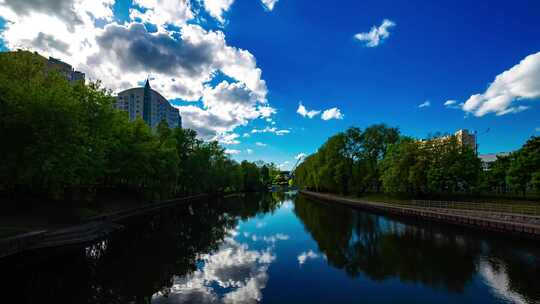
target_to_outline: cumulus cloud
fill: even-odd
[[[95,22],[111,22],[113,15],[112,6],[114,0],[77,1],[59,0],[46,1],[36,0],[23,1],[15,0],[0,0],[0,16],[8,21],[0,36],[8,49],[30,49],[52,57],[69,59],[69,63],[77,67],[83,66],[88,56],[97,50],[95,38],[99,29]]]
[[[255,145],[261,147],[266,147],[267,145],[267,144],[260,142],[256,142]]]
[[[47,15],[58,18],[60,20],[65,23],[69,31],[73,32],[76,25],[82,25],[83,21],[80,16],[75,7],[76,4],[74,0],[50,0],[46,1],[40,0],[1,0],[0,3],[1,8],[0,12],[7,20],[11,21],[20,17],[29,17],[36,13]]]
[[[89,59],[91,65],[98,65],[104,62],[115,62],[123,72],[136,72],[144,70],[151,73],[175,75],[179,75],[189,78],[208,79],[208,74],[214,67],[213,51],[215,46],[210,39],[204,40],[191,40],[192,35],[178,41],[166,33],[159,33],[155,34],[149,33],[144,25],[140,23],[134,23],[127,26],[115,24],[107,25],[102,34],[97,37],[97,42],[100,47],[100,52]],[[192,27],[189,31],[193,34],[205,35],[198,28]]]
[[[271,11],[273,10],[276,4],[279,0],[261,0],[261,2],[265,8],[266,10]]]
[[[130,17],[133,19],[139,19],[144,22],[148,22],[157,26],[164,31],[167,24],[174,25],[180,27],[186,24],[186,22],[194,18],[194,14],[191,8],[190,2],[187,0],[132,0],[135,7],[130,9]]]
[[[339,108],[335,107],[334,107],[324,111],[321,116],[321,119],[326,121],[329,120],[333,119],[342,120],[344,117]]]
[[[389,29],[397,25],[392,20],[384,19],[382,23],[379,27],[373,26],[369,32],[357,33],[354,37],[358,40],[364,42],[367,47],[376,47],[383,41],[389,37],[390,35]]]
[[[33,39],[26,40],[23,43],[30,46],[34,49],[39,49],[49,51],[47,52],[55,51],[55,50],[63,53],[67,55],[72,55],[69,51],[69,45],[65,42],[56,38],[52,35],[46,34],[40,31],[37,36]]]
[[[240,150],[234,149],[227,149],[224,151],[226,154],[237,155],[235,154],[240,154],[241,152]]]
[[[193,129],[197,131],[199,136],[206,139],[217,139],[215,134],[221,134],[232,131],[233,128],[241,123],[237,120],[232,122],[216,114],[193,105],[189,105],[185,106],[175,106],[179,111],[182,116],[182,121],[183,127]]]
[[[303,252],[297,256],[297,259],[300,266],[304,264],[308,259],[315,259],[320,257],[320,255],[311,250],[310,250],[306,252]]]
[[[197,100],[202,97],[204,89],[203,84],[211,80],[217,71],[221,71],[226,75],[237,80],[253,93],[260,101],[266,101],[267,88],[265,82],[260,78],[261,70],[256,67],[255,59],[249,52],[231,47],[226,45],[224,33],[217,31],[207,31],[197,25],[187,25],[181,28],[179,39],[175,38],[168,33],[150,33],[143,24],[133,23],[129,25],[110,24],[106,26],[103,32],[96,38],[100,51],[89,58],[87,63],[94,68],[104,67],[108,70],[112,70],[118,79],[124,79],[131,74],[135,74],[138,78],[143,73],[152,73],[157,79],[158,88],[163,90],[162,94],[167,98],[177,97],[187,100]],[[175,85],[190,88],[187,95],[185,89],[173,91]],[[125,89],[121,82],[113,82],[113,88]],[[111,67],[108,63],[113,63],[115,68]],[[220,90],[226,86],[222,85]]]
[[[102,51],[91,58],[92,63],[102,66],[100,61],[119,62],[123,71],[138,74],[145,70],[153,72],[158,77],[153,82],[153,87],[169,98],[178,97],[187,100],[202,100],[202,110],[189,105],[177,106],[182,114],[194,114],[183,116],[184,126],[195,128],[204,138],[212,139],[215,134],[232,131],[238,126],[245,125],[251,120],[268,117],[276,112],[266,101],[267,89],[252,55],[244,51],[227,46],[222,32],[208,32],[195,25],[183,26],[181,39],[177,40],[165,33],[150,33],[140,24],[133,24],[128,27],[116,25],[107,26],[103,35],[98,38]],[[227,75],[240,81],[233,83],[224,81],[213,87],[203,84],[211,80],[217,70],[223,71]]]
[[[228,11],[234,2],[234,0],[205,0],[203,1],[205,9],[210,15],[223,24],[225,20],[223,15]]]
[[[418,105],[418,108],[424,108],[429,107],[431,106],[431,102],[430,101],[426,101]]]
[[[305,117],[312,118],[321,113],[321,111],[319,110],[310,110],[308,111],[304,105],[300,102],[297,109],[297,113],[302,116]]]
[[[528,109],[528,106],[515,104],[524,100],[534,100],[540,98],[540,52],[525,57],[521,62],[497,76],[484,93],[471,95],[461,108],[465,111],[479,117],[492,113],[498,116],[513,113],[517,113],[522,111]]]

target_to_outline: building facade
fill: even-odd
[[[77,71],[69,64],[58,59],[51,57],[47,58],[41,55],[37,52],[32,52],[25,50],[20,50],[15,51],[5,52],[0,52],[0,56],[11,56],[15,57],[20,56],[25,56],[29,55],[32,56],[38,60],[43,64],[45,73],[56,72],[66,79],[70,84],[75,84],[81,80],[84,84],[85,78],[85,74],[79,71]]]
[[[476,134],[471,133],[466,129],[462,129],[457,131],[454,135],[460,145],[467,146],[474,150],[473,151],[477,152],[477,141]]]
[[[181,127],[181,117],[178,110],[172,106],[170,104],[166,98],[151,88],[148,79],[144,87],[133,88],[120,92],[116,98],[116,108],[127,112],[131,121],[137,118],[142,118],[151,128],[155,128],[163,119],[167,122],[170,128]]]
[[[59,73],[64,77],[71,83],[73,84],[79,81],[85,82],[85,74],[79,71],[74,70],[74,69],[71,65],[53,57],[49,57],[47,61],[47,70],[51,70],[55,71]]]
[[[470,132],[466,129],[461,129],[455,132],[453,136],[456,138],[458,145],[462,146],[466,146],[470,148],[477,153],[477,142],[476,135]],[[452,135],[448,135],[425,140],[421,140],[420,143],[426,146],[434,146],[443,145],[449,142],[452,137]]]

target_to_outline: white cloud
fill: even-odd
[[[249,155],[253,154],[255,152],[253,150],[248,148],[247,150],[246,148],[246,153]]]
[[[310,110],[308,111],[304,105],[300,102],[297,109],[297,113],[304,117],[312,118],[317,115],[321,113],[321,111],[319,110]]]
[[[275,8],[274,7],[279,0],[261,0],[262,3],[266,10],[271,11]]]
[[[263,129],[253,129],[252,128],[251,133],[272,133],[279,136],[280,136],[291,133],[290,132],[290,130],[282,129],[280,130],[275,127],[268,127],[268,126]]]
[[[29,49],[41,52],[45,55],[60,58],[69,58],[71,64],[77,67],[85,63],[87,57],[98,49],[95,41],[96,34],[99,30],[95,24],[98,20],[104,22],[111,22],[113,14],[112,7],[114,0],[80,1],[59,0],[49,1],[36,1],[0,0],[0,16],[8,21],[0,37],[5,43],[8,49]],[[48,26],[35,26],[39,24]]]
[[[133,0],[133,3],[143,9],[141,10],[136,7],[130,9],[130,17],[133,19],[138,18],[145,22],[157,25],[162,31],[167,24],[171,24],[180,27],[186,24],[186,22],[194,18],[194,14],[191,8],[190,2],[186,0]]]
[[[219,143],[227,145],[235,145],[240,144],[240,141],[237,139],[241,136],[239,134],[233,133],[220,133],[222,134],[218,134],[214,139],[218,141]]]
[[[304,264],[308,259],[315,259],[320,257],[320,255],[311,250],[310,250],[306,252],[303,252],[299,255],[298,255],[297,259],[300,266]]]
[[[516,105],[517,102],[524,100],[532,100],[540,98],[540,52],[525,57],[521,62],[497,76],[484,93],[471,95],[461,108],[465,111],[479,117],[492,113],[498,116],[513,113],[517,113],[522,111],[528,109],[528,106],[522,105]]]
[[[226,149],[225,152],[226,154],[237,155],[235,154],[240,154],[241,152],[240,150],[232,149]]]
[[[247,133],[243,133],[242,137],[245,138],[249,138],[251,135],[250,134],[246,132]]]
[[[444,105],[446,108],[455,109],[461,109],[463,105],[463,103],[458,103],[458,101],[454,100],[447,100],[444,104]]]
[[[447,100],[444,104],[444,106],[449,107],[449,106],[453,106],[457,104],[457,101],[455,100]]]
[[[225,120],[230,122],[231,126],[235,126],[246,125],[251,120],[259,118],[263,118],[271,115],[272,111],[268,111],[268,107],[264,101],[261,101],[261,97],[251,90],[243,83],[229,83],[224,81],[213,88],[207,86],[203,92],[203,104],[205,109]]]
[[[537,127],[536,129],[535,127],[535,131],[540,132],[540,127]]]
[[[430,101],[426,101],[418,105],[418,108],[422,108],[429,107],[431,106],[431,102]]]
[[[221,23],[223,24],[225,21],[223,16],[230,8],[234,2],[234,0],[204,0],[203,2],[206,10],[209,14]]]
[[[308,155],[305,153],[300,153],[295,156],[295,160],[302,160]]]
[[[358,40],[365,42],[367,47],[376,47],[384,40],[388,38],[390,34],[389,29],[396,25],[392,20],[384,19],[382,23],[379,27],[373,26],[369,32],[359,33],[353,36]]]
[[[321,119],[327,121],[327,120],[336,119],[341,120],[345,117],[337,107],[333,107],[335,108],[331,108],[324,111],[321,116]]]
[[[205,110],[193,105],[188,105],[186,106],[176,106],[179,110],[182,116],[183,127],[193,129],[197,131],[199,136],[206,139],[216,139],[216,134],[220,134],[232,131],[235,127],[239,125],[240,121],[232,121],[225,119],[209,110]]]
[[[260,142],[256,142],[255,145],[261,147],[266,147],[267,145],[267,144]]]

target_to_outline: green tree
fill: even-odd
[[[507,181],[510,187],[516,192],[525,193],[530,190],[534,190],[539,191],[538,182],[539,179],[538,172],[540,172],[540,137],[536,136],[529,139],[521,149],[512,154],[511,158],[512,158],[507,174]]]

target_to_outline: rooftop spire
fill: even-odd
[[[148,77],[145,84],[145,88],[150,88],[149,79],[149,77]]]

